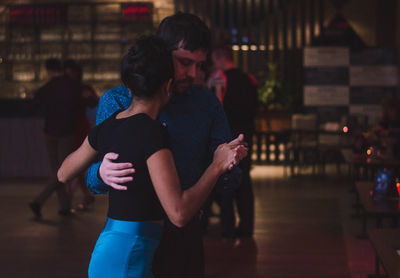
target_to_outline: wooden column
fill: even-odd
[[[225,32],[225,18],[226,0],[220,0],[218,1],[219,7],[219,27],[220,39],[219,43],[221,44],[225,44],[226,43]]]
[[[182,1],[178,0],[175,0],[175,13],[179,11],[180,11],[180,2]]]
[[[236,21],[236,26],[238,33],[237,35],[238,41],[239,46],[243,45],[242,44],[243,29],[242,22],[243,18],[242,17],[243,12],[242,8],[242,4],[243,0],[236,0],[236,11],[237,19],[236,17],[237,23]],[[241,68],[242,68],[243,64],[243,52],[241,46],[240,49],[238,53],[238,67]]]
[[[279,10],[278,5],[275,1],[275,5],[273,1],[272,3],[273,3],[272,7],[273,23],[273,43],[274,47],[273,54],[273,62],[278,65],[279,63]]]
[[[310,43],[312,43],[314,42],[315,34],[315,0],[310,0]]]
[[[298,6],[298,2],[296,1],[292,4],[291,11],[292,17],[291,21],[291,25],[292,33],[291,32],[292,40],[292,48],[291,65],[291,69],[292,81],[295,85],[297,82],[297,69],[299,65],[297,63],[297,15],[298,9],[297,11]]]
[[[300,11],[301,11],[300,15],[301,35],[301,47],[304,47],[306,44],[306,0],[300,0]]]
[[[184,12],[187,12],[185,13],[189,12],[189,5],[188,1],[190,0],[183,0],[184,10]]]
[[[285,6],[285,2],[281,8],[280,6],[280,14],[282,18],[282,25],[283,45],[283,49],[282,53],[283,57],[283,63],[282,72],[283,74],[282,79],[285,80],[291,79],[289,77],[288,70],[289,66],[288,64],[289,62],[288,51],[288,10],[286,4]]]
[[[319,23],[320,36],[323,35],[324,21],[324,0],[318,0],[318,4],[319,16],[318,25]]]
[[[260,71],[261,65],[261,53],[260,49],[261,41],[261,27],[260,25],[263,20],[262,18],[263,4],[263,0],[259,0],[255,2],[254,3],[253,9],[254,13],[254,19],[252,22],[252,26],[254,22],[254,24],[256,28],[255,33],[255,41],[257,48],[255,55],[255,70],[254,74],[256,74]]]
[[[269,47],[270,43],[270,34],[271,24],[270,26],[271,20],[271,13],[270,4],[271,0],[265,0],[265,6],[264,4],[265,10],[264,9],[265,18],[264,23],[265,49],[265,55],[266,59],[265,59],[267,64],[265,67],[265,71],[268,71],[268,63],[270,63]]]
[[[211,8],[210,23],[210,27],[211,31],[215,36],[216,30],[215,26],[216,24],[216,6],[217,4],[215,0],[214,0],[212,1],[211,2]],[[215,40],[211,40],[213,41],[211,43],[213,48],[215,45]]]

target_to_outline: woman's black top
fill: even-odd
[[[99,154],[99,159],[102,160],[105,154],[111,152],[120,154],[116,162],[131,162],[136,171],[133,176],[134,180],[126,184],[128,189],[125,191],[120,191],[112,189],[109,192],[109,202],[108,217],[119,220],[140,221],[158,220],[163,219],[165,215],[154,189],[149,173],[146,161],[151,155],[160,150],[166,148],[171,149],[169,135],[167,129],[159,121],[151,119],[147,114],[140,113],[126,118],[116,119],[116,115],[121,111],[118,111],[102,123],[91,130],[88,136],[89,143]]]

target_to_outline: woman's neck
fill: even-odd
[[[117,115],[117,118],[123,118],[131,116],[142,113],[146,114],[155,120],[157,117],[161,108],[160,100],[159,102],[158,99],[142,100],[134,98],[133,99],[131,104],[128,108]]]

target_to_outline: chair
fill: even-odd
[[[312,166],[312,173],[316,174],[316,167],[319,162],[319,157],[320,159],[318,144],[319,146],[318,137],[319,133],[318,124],[318,118],[316,114],[293,114],[291,119],[290,140],[287,150],[286,158],[290,167],[292,177],[295,175],[295,170],[297,167],[297,174],[300,174],[300,170],[304,167],[308,166]]]

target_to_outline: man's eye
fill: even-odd
[[[182,60],[180,61],[182,65],[187,66],[189,66],[191,63],[191,61],[186,60]]]

